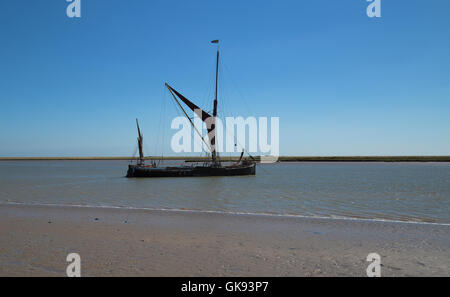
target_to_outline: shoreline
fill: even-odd
[[[67,253],[76,252],[80,254],[82,263],[82,276],[365,276],[367,265],[366,256],[373,252],[380,254],[382,263],[382,276],[450,276],[450,249],[449,226],[425,224],[400,224],[393,222],[361,221],[316,218],[196,212],[190,211],[177,211],[25,205],[10,205],[0,204],[0,276],[65,276]]]
[[[234,216],[274,217],[283,218],[296,218],[312,220],[318,220],[366,222],[390,223],[395,224],[414,224],[425,225],[446,226],[450,227],[450,223],[442,222],[435,222],[412,220],[400,220],[377,218],[350,217],[336,216],[328,216],[308,215],[296,214],[252,212],[227,211],[217,210],[207,210],[178,208],[157,208],[143,207],[121,206],[99,205],[66,204],[54,204],[48,203],[30,204],[18,202],[0,202],[0,207],[9,205],[14,206],[37,207],[72,208],[109,210],[122,210],[158,212],[177,213],[209,214],[227,215]]]

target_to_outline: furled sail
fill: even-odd
[[[139,157],[139,164],[141,164],[141,166],[144,162],[143,145],[143,137],[141,133],[138,121],[138,119],[136,119],[137,128],[138,132],[138,139]]]

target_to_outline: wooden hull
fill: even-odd
[[[148,177],[146,178],[155,177],[195,177],[218,176],[232,176],[255,175],[256,168],[255,164],[249,164],[247,165],[241,165],[218,167],[206,166],[184,167],[163,167],[159,168],[145,167],[134,165],[129,165],[128,171],[126,177],[132,178],[133,177]]]

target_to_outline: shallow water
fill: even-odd
[[[257,176],[230,177],[131,179],[125,178],[128,162],[124,161],[5,161],[0,163],[0,203],[50,204],[65,205],[109,206],[164,209],[184,209],[233,212],[287,214],[313,216],[340,217],[450,223],[450,163],[280,163],[257,166]]]

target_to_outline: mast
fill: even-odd
[[[212,133],[211,141],[212,151],[212,160],[213,164],[217,163],[217,154],[215,146],[216,141],[216,133],[215,129],[216,125],[217,110],[218,100],[218,84],[219,64],[219,54],[220,56],[219,49],[219,45],[217,48],[216,69],[216,78],[215,91],[215,95],[213,113],[213,123],[211,127]],[[220,40],[214,40],[210,43],[213,43],[218,44]]]
[[[185,97],[166,83],[165,86],[168,88],[174,99],[183,111],[186,117],[190,122],[202,139],[202,141],[206,143],[206,142],[201,134],[196,128],[192,121],[186,113],[178,101],[177,97],[187,106],[205,122],[207,127],[210,146],[207,144],[211,152],[212,162],[213,165],[221,165],[217,160],[218,155],[215,146],[216,130],[215,132],[216,123],[218,100],[218,86],[219,64],[219,48],[217,48],[216,63],[216,78],[215,93],[213,113],[212,116],[208,113],[201,109],[191,101]],[[214,40],[210,42],[213,43],[218,44],[220,40]],[[210,125],[208,120],[212,117],[213,121]]]
[[[138,121],[138,119],[136,119],[137,128],[138,132],[138,140],[139,156],[138,165],[143,165],[144,163],[143,145],[143,137],[141,133]]]

